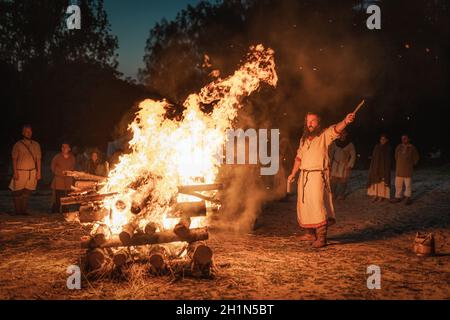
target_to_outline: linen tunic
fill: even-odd
[[[329,155],[328,151],[331,144],[339,135],[334,126],[325,129],[319,136],[305,141],[301,140],[297,153],[297,158],[301,161],[300,168],[301,171],[298,183],[297,217],[299,225],[304,228],[317,228],[327,224],[327,217],[335,217],[329,180],[330,172]]]
[[[41,159],[41,149],[39,143],[33,140],[24,139],[19,141],[13,146],[12,153],[12,159],[16,164],[16,169],[18,173],[19,179],[15,180],[13,176],[9,185],[9,189],[13,191],[19,191],[24,189],[31,190],[36,190],[37,182],[37,161]]]

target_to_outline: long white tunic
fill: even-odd
[[[328,151],[331,144],[339,135],[334,126],[332,126],[323,131],[321,135],[310,140],[301,141],[297,153],[297,158],[301,160],[300,169],[301,171],[298,183],[297,217],[299,225],[304,228],[317,228],[326,225],[328,216],[334,217],[334,210],[329,182],[330,168]]]

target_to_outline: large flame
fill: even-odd
[[[214,183],[221,163],[218,154],[226,142],[226,130],[231,128],[241,106],[241,100],[259,88],[263,81],[275,87],[277,83],[273,50],[258,45],[250,48],[246,61],[234,74],[224,79],[218,79],[204,87],[198,94],[191,94],[184,103],[185,110],[181,121],[166,118],[166,111],[170,106],[167,101],[146,100],[141,103],[135,118],[129,127],[133,135],[130,145],[132,152],[121,157],[119,163],[109,175],[107,182],[101,191],[107,193],[117,193],[117,196],[104,200],[104,205],[112,213],[102,222],[110,227],[112,234],[118,234],[124,225],[135,218],[131,211],[133,204],[146,203],[145,208],[139,216],[141,226],[151,221],[156,223],[164,229],[171,229],[177,221],[167,216],[174,201],[200,201],[194,197],[178,195],[177,186],[184,185]],[[207,221],[205,217],[192,219],[191,228],[204,226]],[[203,104],[214,105],[212,113],[206,114],[199,109]]]

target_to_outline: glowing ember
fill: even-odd
[[[246,61],[232,76],[224,79],[220,78],[201,89],[200,93],[190,95],[184,103],[185,110],[181,122],[165,118],[166,110],[169,106],[167,101],[146,100],[141,103],[135,118],[129,127],[133,134],[133,139],[129,142],[132,152],[121,157],[118,165],[110,174],[106,184],[100,192],[105,193],[117,193],[118,195],[103,201],[103,205],[112,213],[101,222],[109,227],[113,235],[119,234],[124,226],[132,220],[138,218],[140,228],[144,229],[149,222],[154,222],[161,229],[173,229],[180,219],[169,219],[168,215],[176,202],[193,202],[201,200],[192,196],[178,195],[177,187],[181,185],[208,184],[214,183],[221,162],[217,156],[226,141],[225,130],[231,128],[240,107],[242,98],[249,95],[260,87],[261,82],[265,82],[274,87],[277,83],[277,76],[275,71],[274,52],[270,49],[266,49],[261,45],[250,48]],[[197,217],[192,219],[190,228],[204,227],[207,223],[207,217]],[[208,115],[199,110],[202,104],[214,105],[214,111]]]

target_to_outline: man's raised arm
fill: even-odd
[[[345,118],[345,119],[337,124],[336,124],[335,128],[336,132],[340,134],[350,123],[354,122],[355,118],[355,113],[349,113]]]

